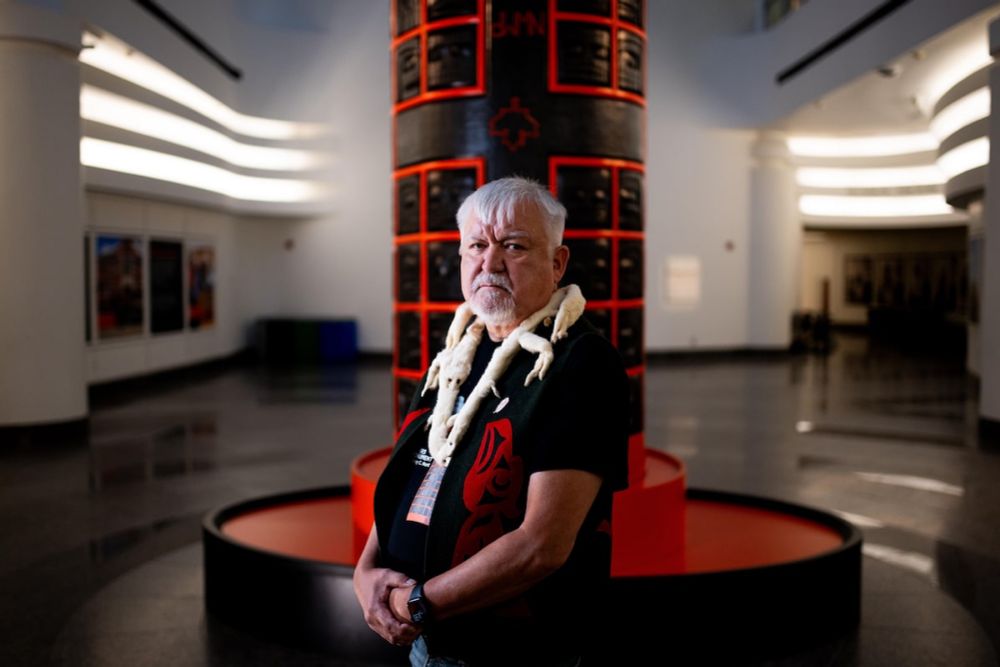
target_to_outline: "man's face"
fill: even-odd
[[[504,224],[484,225],[473,211],[462,227],[461,254],[461,274],[463,295],[474,311],[489,327],[502,327],[504,334],[547,303],[565,271],[569,251],[564,245],[552,249],[541,217],[533,207],[523,207],[515,219]]]

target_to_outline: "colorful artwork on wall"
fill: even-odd
[[[84,289],[85,293],[84,304],[85,338],[85,343],[90,343],[92,339],[91,304],[91,240],[90,234],[85,234],[83,240],[84,276]]]
[[[155,334],[181,330],[184,328],[183,271],[183,245],[180,241],[150,240],[150,285],[151,307],[151,332]]]
[[[188,252],[188,319],[189,327],[195,330],[213,326],[215,321],[215,248],[210,245],[191,245]]]
[[[99,338],[115,338],[142,334],[144,329],[143,276],[143,244],[141,238],[132,236],[102,234],[96,237],[97,271],[97,325]]]

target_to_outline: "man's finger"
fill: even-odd
[[[415,585],[416,581],[404,574],[399,572],[387,571],[386,576],[382,579],[382,584],[388,588],[395,588]]]

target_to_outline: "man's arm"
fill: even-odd
[[[538,472],[529,477],[526,513],[521,526],[497,539],[464,562],[426,582],[423,591],[433,619],[438,620],[508,600],[528,590],[563,565],[572,551],[579,530],[600,488],[601,479],[598,475],[580,470],[567,469]],[[397,618],[407,623],[410,619],[407,604],[413,585],[408,585],[391,590],[390,607]]]
[[[396,645],[409,645],[419,633],[419,629],[410,623],[402,621],[395,617],[388,605],[391,591],[401,586],[410,587],[415,582],[402,573],[378,566],[378,558],[379,548],[376,528],[373,523],[370,535],[356,566],[353,581],[355,592],[363,611],[365,620],[372,629],[389,642]]]

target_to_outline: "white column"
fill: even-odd
[[[0,201],[3,207],[0,217],[0,427],[62,422],[86,417],[87,406],[84,358],[83,204],[79,157],[80,126],[79,111],[80,72],[77,58],[81,37],[80,23],[59,14],[32,6],[0,1]]]
[[[761,132],[752,150],[756,161],[751,177],[748,289],[748,343],[753,348],[787,348],[791,341],[791,316],[797,302],[802,231],[797,209],[795,180],[785,136],[775,132]]]
[[[985,210],[983,224],[982,265],[982,281],[979,311],[980,323],[979,327],[980,377],[981,381],[979,413],[981,418],[1000,424],[1000,167],[1000,115],[995,112],[990,115],[989,127],[990,147],[990,167],[987,171]],[[991,109],[1000,110],[1000,66],[995,60],[990,70]],[[989,32],[991,54],[996,59],[1000,50],[1000,21],[995,21],[990,25]]]

